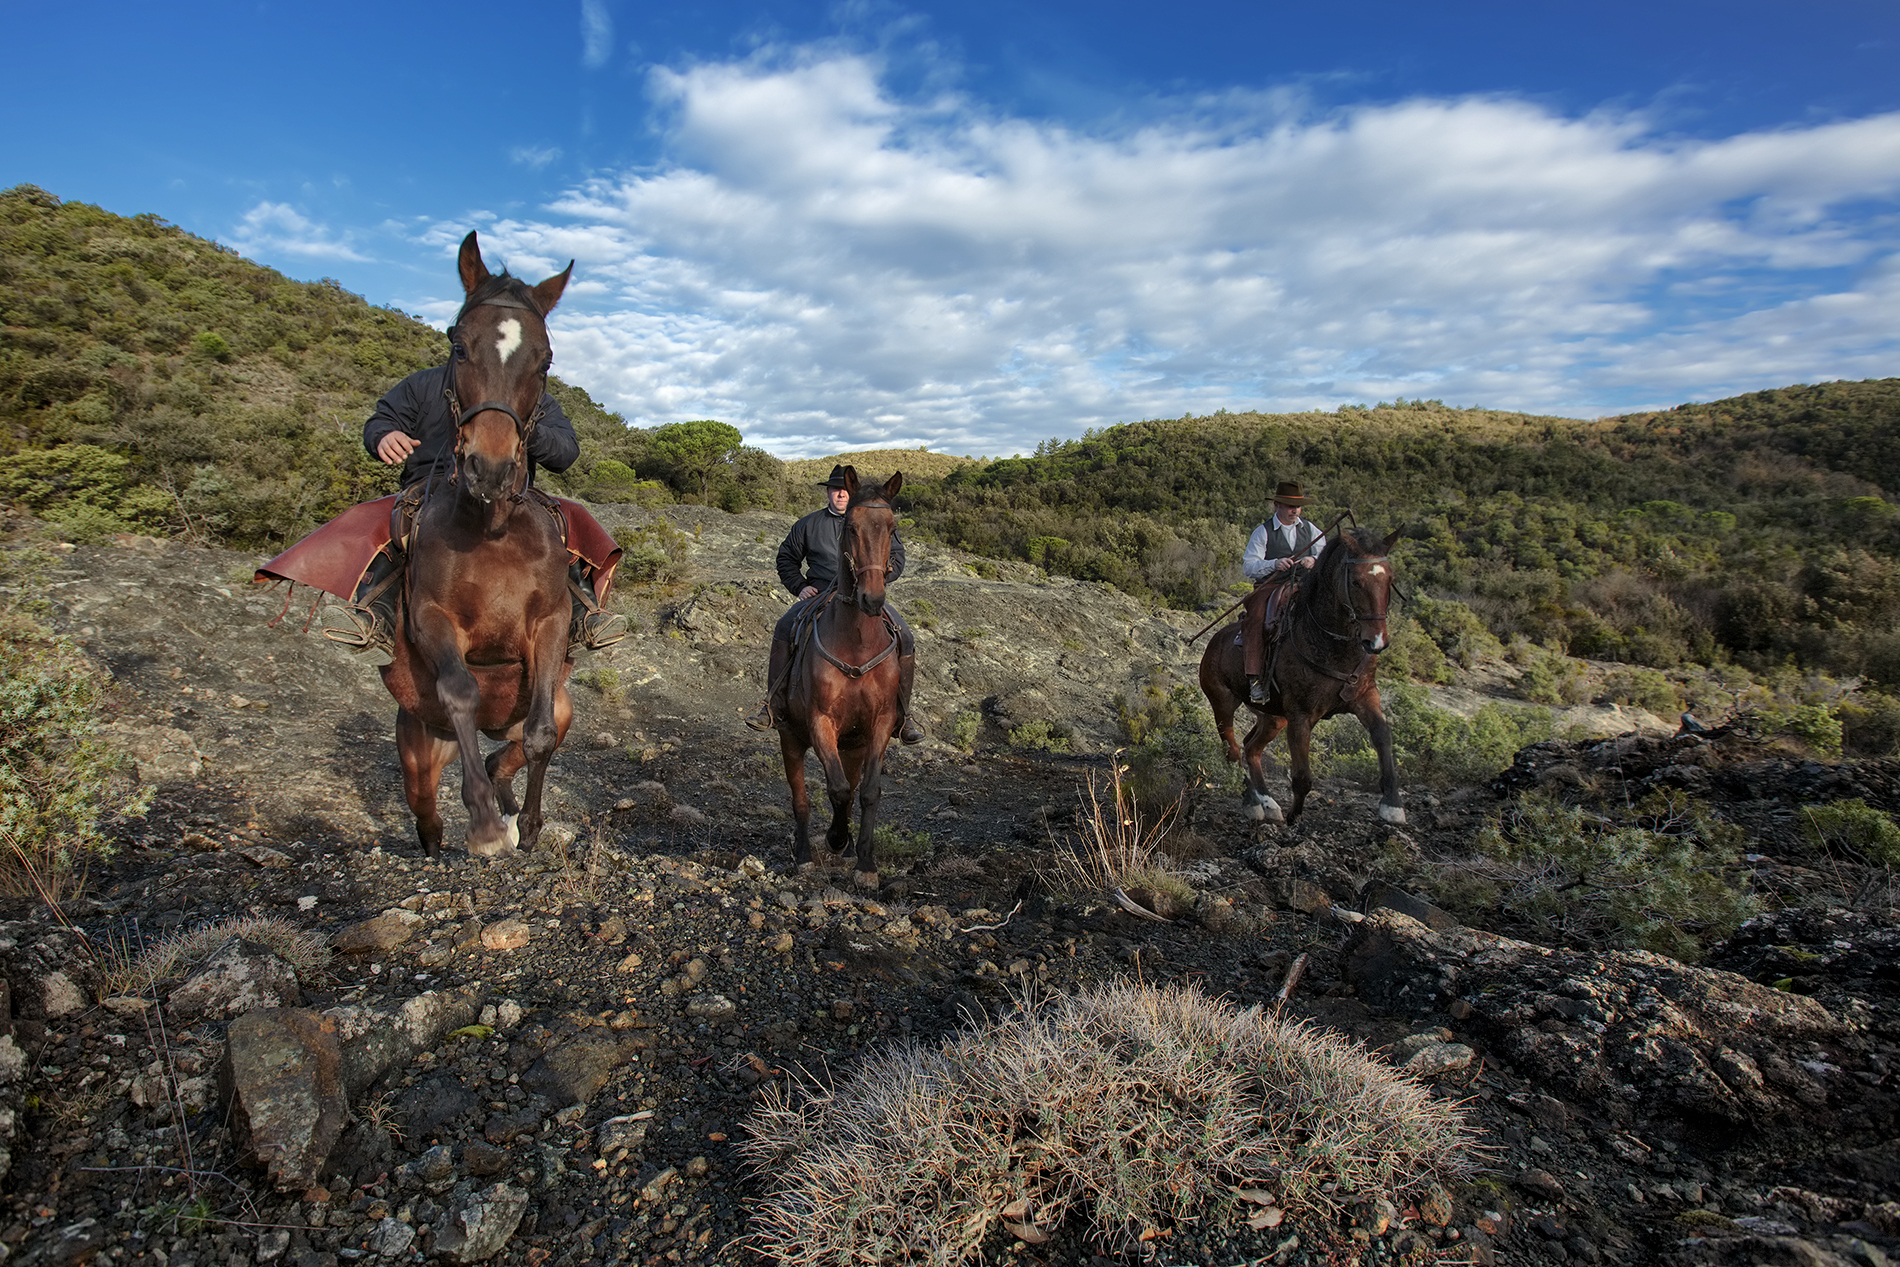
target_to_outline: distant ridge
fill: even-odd
[[[862,476],[886,478],[893,472],[901,470],[907,478],[939,479],[959,469],[985,465],[979,459],[914,449],[880,449],[846,452],[819,458],[792,460],[785,462],[786,476],[797,481],[825,479],[834,465],[854,465]]]

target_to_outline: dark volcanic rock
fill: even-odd
[[[521,1085],[532,1094],[538,1094],[559,1105],[589,1102],[610,1077],[615,1068],[633,1056],[638,1049],[634,1042],[602,1030],[591,1029],[539,1057],[522,1076]]]
[[[1645,951],[1586,953],[1547,948],[1463,927],[1437,933],[1403,914],[1377,909],[1355,928],[1344,968],[1365,1002],[1394,1012],[1425,1013],[1460,1002],[1466,1025],[1529,1077],[1596,1103],[1612,1118],[1626,1120],[1637,1107],[1715,1119],[1738,1125],[1766,1117],[1787,1117],[1827,1103],[1828,1094],[1806,1057],[1813,1042],[1841,1038],[1847,1027],[1812,1000],[1765,987],[1728,972],[1691,967]]]
[[[334,1022],[309,1010],[274,1009],[241,1016],[230,1028],[220,1083],[246,1163],[264,1168],[280,1191],[313,1187],[348,1117]]]
[[[169,994],[165,1005],[171,1019],[188,1023],[200,1019],[222,1019],[264,1009],[293,1006],[302,1002],[302,993],[295,970],[264,945],[235,938],[218,949]]]
[[[466,1202],[450,1212],[435,1229],[434,1252],[444,1262],[455,1265],[477,1262],[493,1256],[513,1234],[527,1208],[529,1193],[498,1182],[472,1195]]]

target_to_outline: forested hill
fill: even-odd
[[[76,536],[110,531],[191,532],[222,541],[266,547],[293,540],[348,505],[395,489],[395,472],[369,460],[360,446],[361,426],[377,398],[401,377],[444,356],[443,335],[400,310],[374,307],[330,281],[296,282],[150,215],[124,217],[22,185],[0,193],[0,503],[55,516]],[[592,453],[623,445],[627,428],[577,390],[553,384]]]

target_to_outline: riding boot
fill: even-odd
[[[915,658],[913,654],[904,654],[899,657],[900,681],[898,702],[900,710],[900,724],[896,734],[902,744],[911,745],[919,743],[926,737],[926,733],[917,721],[911,710],[911,698],[915,672]]]
[[[1263,673],[1249,676],[1249,690],[1248,697],[1250,702],[1263,705],[1269,702],[1270,692]]]
[[[613,645],[624,638],[627,632],[625,616],[601,608],[595,598],[592,583],[591,570],[584,561],[575,560],[569,568],[569,587],[572,598],[572,610],[568,653],[570,657],[579,649],[598,650]]]
[[[402,590],[404,556],[388,546],[375,556],[360,581],[350,603],[325,607],[325,624],[321,631],[326,639],[357,650],[375,650],[394,656],[395,612]]]
[[[759,710],[745,720],[747,726],[758,731],[774,730],[778,718],[783,712],[786,692],[787,662],[790,657],[790,642],[775,637],[771,645],[768,669],[768,688],[766,697]]]

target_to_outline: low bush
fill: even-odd
[[[887,824],[878,826],[874,831],[873,842],[877,861],[881,864],[910,861],[929,852],[932,837],[927,832],[907,830]]]
[[[1072,747],[1072,731],[1063,723],[1036,719],[1009,730],[1008,738],[1012,747],[1056,753],[1069,753]]]
[[[645,524],[621,528],[614,533],[615,540],[624,552],[616,576],[617,580],[631,584],[665,584],[683,579],[688,573],[691,539],[664,518],[655,516]]]
[[[1404,681],[1381,681],[1382,706],[1393,731],[1394,752],[1403,783],[1437,785],[1482,782],[1509,767],[1519,749],[1552,737],[1551,715],[1542,708],[1487,704],[1468,717],[1433,705],[1426,687]],[[1356,718],[1343,715],[1321,723],[1315,730],[1313,749],[1316,772],[1376,781],[1377,757],[1369,737]]]
[[[1126,751],[1130,789],[1138,804],[1152,814],[1180,803],[1191,809],[1201,792],[1210,790],[1239,792],[1243,776],[1239,766],[1228,761],[1203,697],[1196,686],[1176,683],[1157,665],[1139,682],[1128,687],[1117,701],[1118,727],[1129,746]]]
[[[1664,674],[1654,669],[1642,668],[1619,668],[1608,674],[1596,698],[1597,703],[1625,705],[1643,709],[1660,717],[1672,717],[1682,709],[1682,699],[1677,689]]]
[[[1342,1038],[1270,1014],[1207,998],[1191,988],[1119,984],[1027,1005],[1014,1017],[954,1036],[939,1047],[901,1045],[868,1057],[841,1087],[770,1084],[748,1122],[742,1151],[771,1189],[753,1220],[756,1250],[787,1265],[916,1261],[952,1265],[974,1260],[993,1231],[1041,1242],[1073,1212],[1088,1219],[1092,1239],[1112,1252],[1137,1251],[1172,1224],[1237,1212],[1249,1195],[1295,1211],[1336,1212],[1352,1201],[1404,1197],[1434,1182],[1463,1177],[1472,1167],[1462,1112]]]
[[[974,752],[976,741],[982,730],[983,720],[981,714],[972,710],[967,710],[957,714],[952,727],[952,738],[956,746],[966,752]]]
[[[1105,786],[1091,772],[1079,793],[1078,833],[1057,845],[1051,882],[1058,890],[1088,897],[1123,894],[1150,911],[1168,917],[1192,904],[1196,894],[1172,869],[1162,842],[1180,818],[1179,803],[1147,815],[1124,777],[1130,770],[1114,753]]]
[[[1859,797],[1826,804],[1802,806],[1801,829],[1811,843],[1831,853],[1844,854],[1856,860],[1885,867],[1900,867],[1900,828],[1889,814],[1867,804]]]
[[[1886,757],[1900,750],[1900,700],[1889,695],[1872,692],[1864,692],[1841,704],[1835,711],[1841,725],[1843,750],[1847,755],[1859,757]]]
[[[1528,796],[1492,817],[1475,841],[1477,855],[1443,869],[1433,886],[1440,898],[1470,917],[1491,905],[1542,937],[1579,945],[1642,948],[1693,963],[1710,945],[1733,932],[1759,905],[1741,876],[1730,870],[1746,838],[1740,829],[1717,818],[1707,807],[1679,793],[1655,793],[1617,818],[1606,818],[1543,796]]]

